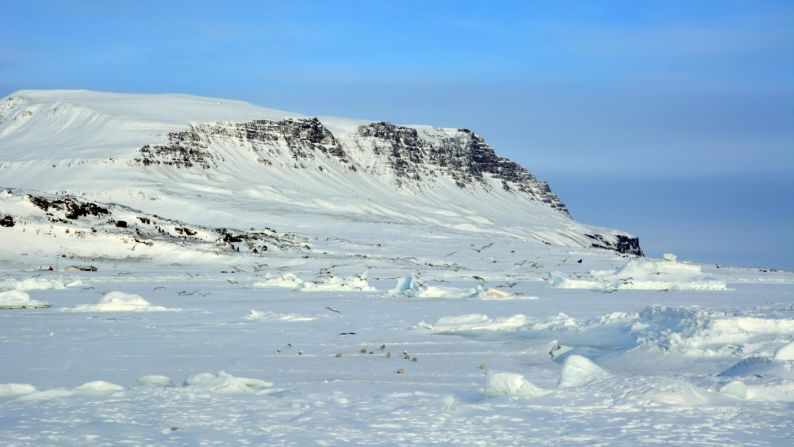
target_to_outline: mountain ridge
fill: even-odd
[[[119,204],[206,227],[257,226],[264,216],[287,231],[302,231],[331,237],[337,231],[357,232],[343,226],[353,218],[360,234],[377,228],[380,222],[414,226],[412,231],[490,235],[551,245],[600,248],[641,256],[638,238],[627,233],[584,225],[572,220],[567,208],[548,186],[518,164],[497,154],[484,139],[471,130],[325,117],[310,117],[235,101],[179,95],[147,95],[74,91],[38,91],[22,90],[0,101],[0,185]]]

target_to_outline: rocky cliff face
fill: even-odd
[[[541,202],[566,215],[569,211],[546,183],[538,180],[527,170],[511,160],[498,156],[485,140],[468,129],[434,129],[421,132],[414,128],[399,126],[384,121],[360,125],[350,138],[339,139],[316,118],[306,119],[260,120],[238,123],[222,123],[191,125],[188,130],[168,133],[168,143],[163,145],[146,145],[140,148],[133,163],[140,165],[166,165],[182,168],[212,169],[225,160],[213,147],[221,145],[234,145],[255,152],[259,164],[270,167],[278,160],[289,159],[293,168],[304,169],[320,156],[330,159],[354,173],[361,170],[372,175],[388,175],[393,178],[395,188],[416,186],[420,188],[432,188],[437,179],[444,177],[451,179],[458,188],[492,188],[489,179],[498,181],[502,188]],[[388,166],[388,173],[377,167]]]
[[[576,222],[550,187],[515,162],[499,156],[483,138],[468,129],[403,126],[387,123],[328,117],[317,119],[228,100],[180,95],[137,95],[79,91],[21,91],[0,102],[0,185],[34,193],[45,192],[64,198],[53,202],[45,213],[62,213],[67,223],[100,210],[82,208],[72,197],[90,202],[125,206],[203,228],[259,228],[264,222],[280,231],[301,231],[319,240],[395,240],[395,249],[413,251],[416,241],[451,238],[470,244],[477,238],[499,238],[537,249],[543,245],[580,248],[593,247],[622,253],[642,254],[637,238],[626,233]],[[17,217],[25,217],[24,211],[0,210],[2,228],[18,228]],[[242,248],[234,235],[221,241]],[[124,230],[125,226],[109,226],[108,235]],[[215,242],[219,233],[207,233],[205,242]]]

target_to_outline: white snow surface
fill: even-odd
[[[98,261],[99,272],[53,273],[67,281],[80,280],[89,286],[38,291],[52,308],[0,311],[0,338],[4,353],[0,368],[0,442],[4,445],[108,445],[121,444],[192,445],[204,443],[306,445],[321,439],[326,445],[409,445],[446,444],[524,445],[529,436],[542,445],[634,445],[638,443],[700,445],[705,436],[717,443],[786,445],[790,436],[791,404],[794,400],[794,365],[785,348],[794,338],[791,273],[725,268],[707,271],[732,287],[723,291],[623,291],[611,294],[585,289],[549,289],[542,279],[548,265],[574,274],[581,266],[564,262],[571,255],[553,248],[540,256],[541,267],[501,271],[489,259],[511,250],[505,247],[491,254],[456,259],[465,269],[421,267],[414,263],[374,263],[366,276],[374,291],[340,290],[301,293],[279,287],[251,287],[266,278],[257,261],[185,265]],[[538,296],[537,300],[429,299],[389,294],[397,279],[410,275],[439,286],[463,291],[477,289],[475,275],[516,295]],[[365,269],[366,260],[344,265],[326,258],[297,263],[294,257],[273,257],[267,267],[307,279],[332,265],[332,276],[349,279]],[[177,312],[60,312],[101,298],[110,290],[120,290]],[[595,252],[584,259],[591,268],[605,269],[623,259]],[[3,263],[5,280],[31,277]]]

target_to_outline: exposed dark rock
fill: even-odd
[[[29,195],[27,196],[31,203],[46,212],[51,208],[58,210],[63,211],[66,218],[74,220],[80,217],[90,216],[99,217],[103,215],[109,214],[108,209],[91,202],[82,202],[70,197],[65,197],[52,200],[42,197]]]
[[[175,231],[180,234],[184,234],[186,236],[194,236],[198,233],[197,232],[186,227],[175,227]]]
[[[639,256],[645,256],[640,246],[638,237],[631,237],[623,235],[616,235],[617,240],[616,249],[619,253],[632,254]]]
[[[127,228],[128,226],[126,221],[120,220],[115,223],[115,225],[116,227],[121,228]]]
[[[98,271],[97,267],[93,266],[76,266],[72,265],[74,266],[69,266],[64,269],[67,272],[94,272]]]
[[[268,155],[276,154],[276,147],[286,147],[294,160],[314,158],[318,152],[333,157],[346,165],[352,162],[332,133],[325,128],[317,118],[310,119],[258,120],[241,123],[224,123],[193,125],[185,131],[169,133],[168,137],[169,143],[165,145],[145,146],[139,149],[140,157],[135,158],[135,163],[146,166],[163,164],[183,168],[199,167],[208,170],[224,159],[210,148],[211,144],[226,140],[233,139],[241,146],[247,146],[258,155],[258,163],[265,166],[273,165]],[[302,168],[306,166],[295,163]]]
[[[616,240],[615,242],[608,241],[601,234],[584,234],[586,236],[594,241],[591,245],[592,247],[610,250],[625,254],[630,254],[640,256],[645,256],[640,246],[638,237],[628,236],[619,234],[614,236]]]
[[[143,147],[139,150],[141,156],[135,159],[136,162],[145,166],[154,165],[166,165],[183,168],[189,168],[195,165],[203,169],[207,169],[217,166],[215,162],[215,157],[220,157],[205,149],[200,148],[183,146],[181,142],[168,145],[157,145],[153,146],[147,145]],[[178,134],[183,134],[187,132],[181,132]]]
[[[12,216],[8,215],[4,216],[4,217],[0,218],[0,226],[5,227],[13,227],[15,226],[15,222]]]
[[[480,137],[467,129],[459,129],[455,131],[439,131],[440,137],[430,140],[421,137],[416,129],[382,122],[361,125],[357,131],[360,136],[371,140],[375,153],[381,155],[386,155],[397,178],[398,186],[403,186],[410,182],[431,181],[440,174],[450,176],[458,187],[465,188],[478,184],[487,188],[486,176],[501,181],[503,190],[518,192],[547,204],[551,207],[569,215],[566,207],[552,191],[547,183],[539,181],[523,167],[505,158],[498,157],[493,149]]]

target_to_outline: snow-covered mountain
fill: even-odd
[[[630,234],[577,223],[547,184],[516,163],[497,155],[482,137],[467,129],[437,128],[335,118],[307,117],[235,101],[179,95],[116,94],[85,91],[25,91],[16,92],[0,101],[0,186],[9,189],[0,198],[0,218],[8,218],[0,237],[19,240],[21,230],[32,229],[25,238],[62,235],[56,248],[82,257],[94,254],[84,240],[102,236],[121,243],[140,243],[142,256],[160,255],[154,240],[178,246],[194,242],[214,244],[218,251],[261,251],[256,244],[230,243],[223,230],[228,228],[237,235],[298,233],[316,242],[342,238],[353,245],[390,242],[396,246],[411,246],[417,239],[453,237],[458,240],[495,239],[539,245],[604,248],[622,253],[641,254],[638,239]],[[90,216],[70,214],[69,206],[94,206],[109,212]],[[203,239],[175,231],[176,227],[206,233]],[[130,225],[119,227],[113,223],[121,220]],[[41,206],[56,201],[60,206]],[[145,223],[160,220],[163,225]]]

